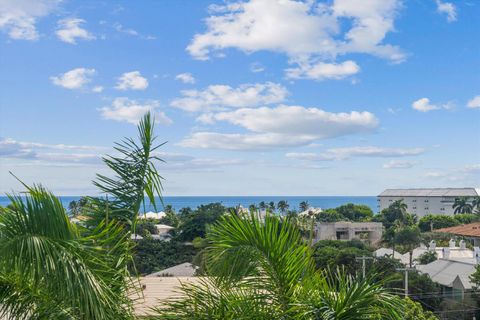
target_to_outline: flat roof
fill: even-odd
[[[387,189],[380,194],[379,197],[391,196],[394,197],[442,197],[446,196],[453,197],[473,197],[480,196],[480,190],[475,188],[469,187],[471,188],[423,188],[401,189]]]
[[[480,222],[475,222],[473,223],[467,224],[451,227],[439,229],[434,230],[434,232],[442,233],[446,233],[464,236],[475,237],[479,237],[480,239]]]

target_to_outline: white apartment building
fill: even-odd
[[[474,197],[480,196],[480,189],[470,188],[433,188],[431,189],[425,188],[419,189],[387,189],[380,194],[377,199],[377,204],[378,212],[388,207],[396,200],[402,200],[408,207],[407,211],[420,217],[430,214],[445,215],[454,215],[454,210],[452,207],[456,198],[465,197],[473,198]]]

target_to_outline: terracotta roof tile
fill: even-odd
[[[447,228],[445,228],[434,230],[434,232],[444,233],[448,233],[457,235],[466,236],[476,237],[480,237],[480,222],[476,222],[474,223],[461,225]]]

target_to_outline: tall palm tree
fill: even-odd
[[[272,213],[275,212],[276,208],[275,202],[274,201],[270,201],[268,205],[268,207],[271,213],[272,211]]]
[[[266,205],[265,201],[261,201],[259,204],[259,208],[262,210],[266,210],[267,208],[267,203]]]
[[[132,262],[128,226],[135,226],[137,216],[146,194],[153,204],[155,195],[161,196],[161,178],[155,168],[153,151],[159,147],[154,145],[153,118],[147,113],[138,126],[140,143],[127,139],[114,147],[122,156],[112,156],[104,158],[104,162],[116,173],[113,179],[99,174],[95,185],[111,198],[104,199],[88,198],[88,212],[90,228],[81,232],[70,222],[60,200],[40,186],[29,187],[24,185],[27,189],[27,197],[10,195],[11,206],[1,209],[0,220],[0,318],[23,319],[133,319],[132,304],[127,295],[138,288],[132,281],[127,266]]]
[[[310,207],[310,206],[307,201],[302,201],[301,203],[300,201],[299,207],[302,212],[307,211]]]
[[[199,284],[194,285],[184,284],[180,290],[184,298],[166,301],[158,311],[158,319],[324,319],[328,320],[371,319],[376,315],[383,319],[400,319],[404,309],[400,298],[387,292],[378,283],[374,284],[368,279],[360,280],[347,275],[343,272],[315,271],[311,248],[304,242],[299,231],[293,224],[274,216],[267,216],[263,223],[253,215],[241,218],[233,214],[224,217],[210,229],[207,238],[209,245],[205,250],[206,273],[211,276],[203,279]]]
[[[130,243],[126,239],[121,227],[117,223],[101,224],[87,236],[82,236],[76,226],[69,221],[67,214],[59,199],[40,186],[27,187],[27,197],[13,195],[9,196],[13,209],[3,208],[0,217],[0,318],[23,319],[123,319],[132,317],[131,303],[127,295],[130,284],[127,267],[127,263],[131,261],[130,252]]]
[[[461,198],[456,198],[452,207],[454,210],[454,214],[461,214],[472,213],[473,209],[473,207],[472,203],[469,203],[469,198],[467,197],[459,197]]]
[[[281,211],[279,212],[285,213],[286,210],[288,210],[289,206],[288,202],[284,200],[280,200],[277,205],[277,208]]]

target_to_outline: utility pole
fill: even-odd
[[[373,257],[361,256],[363,257],[356,257],[355,259],[358,261],[362,260],[362,279],[365,279],[366,273],[366,260],[373,260]]]
[[[396,268],[396,271],[404,271],[405,273],[404,283],[405,287],[405,298],[409,297],[408,296],[408,272],[411,271],[416,271],[416,269],[415,268],[411,268],[408,267],[404,268]]]

